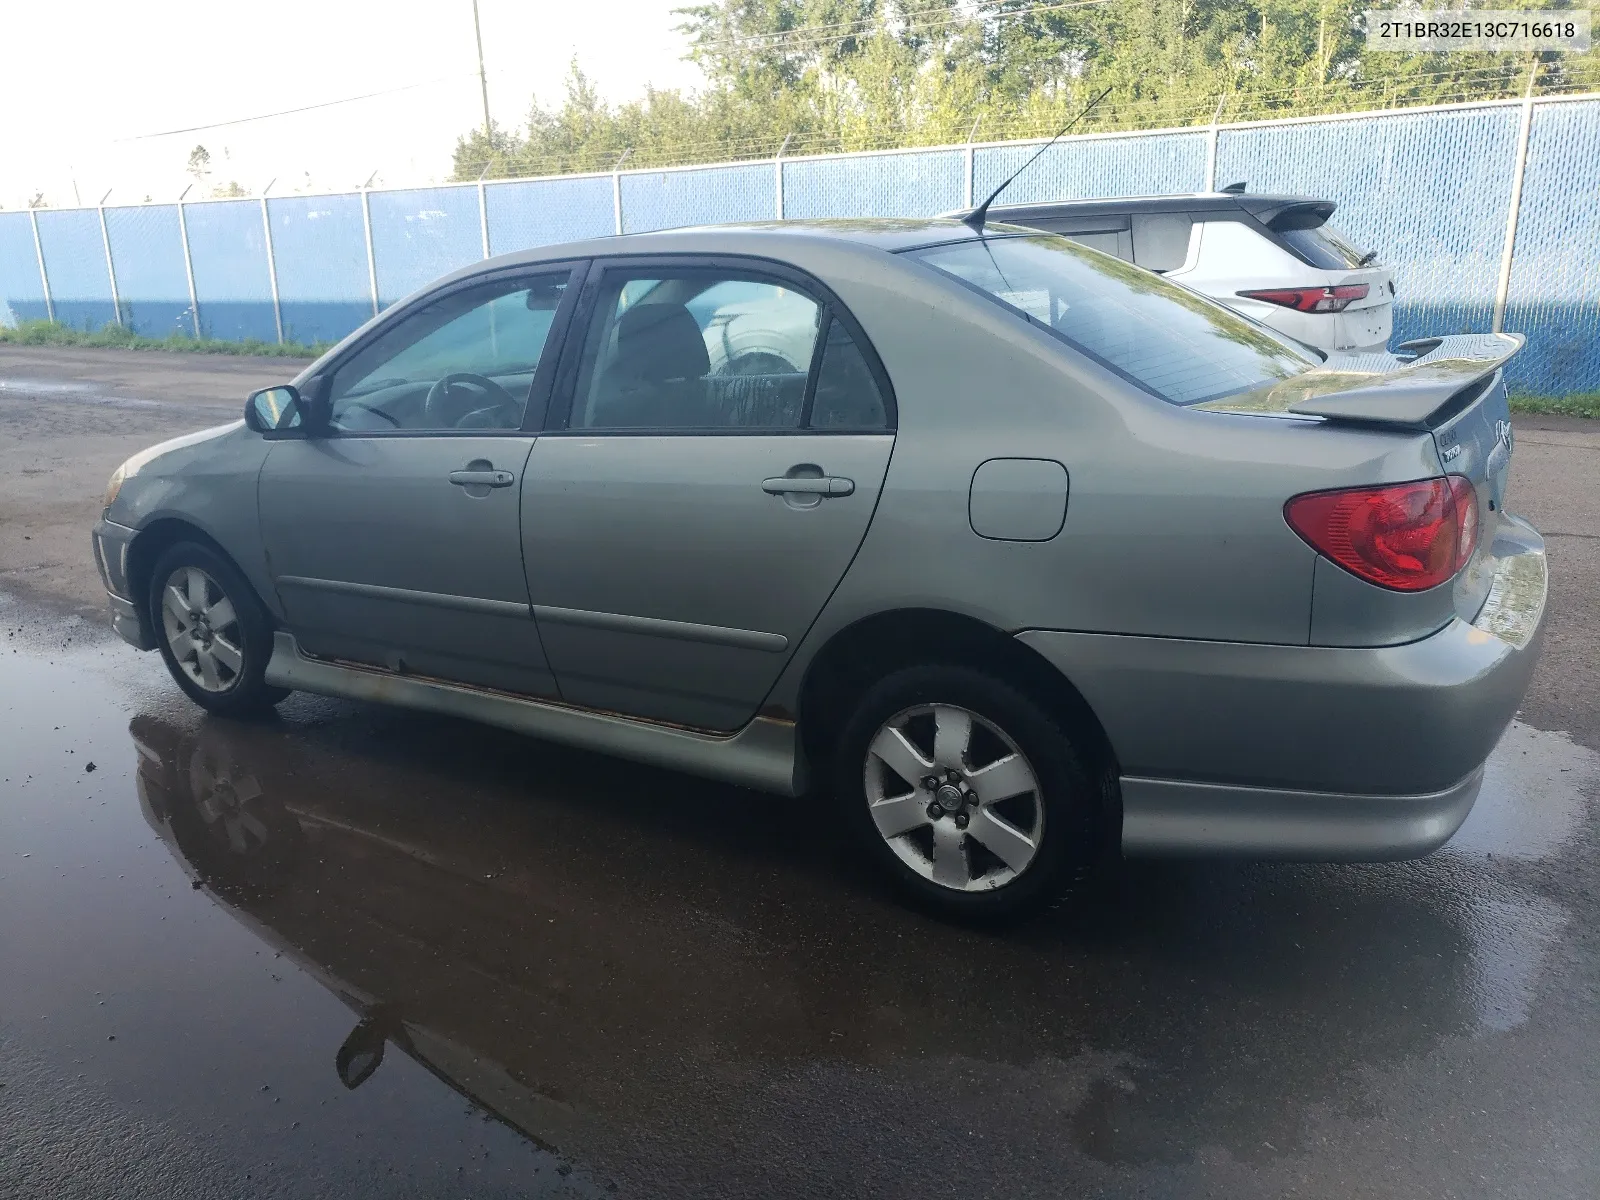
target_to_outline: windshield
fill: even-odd
[[[1305,372],[1318,360],[1235,313],[1150,272],[1061,237],[1042,235],[987,238],[909,251],[912,256],[986,294],[1162,400],[1179,405],[1195,405]]]

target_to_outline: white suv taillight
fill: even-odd
[[[1369,294],[1369,285],[1355,284],[1317,287],[1272,289],[1241,291],[1238,295],[1294,309],[1303,312],[1341,312],[1353,301],[1363,299]]]

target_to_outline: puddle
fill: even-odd
[[[9,379],[0,381],[0,397],[10,394],[18,396],[37,396],[118,408],[137,409],[150,409],[172,407],[162,401],[113,395],[97,390],[98,385],[78,382]]]
[[[1339,1113],[1364,1137],[1395,1117],[1368,1111],[1352,1080],[1434,1064],[1528,1026],[1582,915],[1544,897],[1518,872],[1560,860],[1583,829],[1597,758],[1560,735],[1515,726],[1496,754],[1474,817],[1445,851],[1419,863],[1342,867],[1216,863],[1138,864],[1080,911],[1006,935],[951,929],[904,910],[769,799],[569,751],[490,729],[379,708],[295,696],[271,722],[203,720],[164,678],[158,659],[111,644],[44,649],[0,640],[0,1065],[27,1058],[26,1087],[0,1089],[0,1129],[39,1088],[97,1097],[74,1121],[152,1121],[181,1146],[207,1148],[238,1174],[271,1169],[292,1193],[386,1194],[397,1176],[419,1194],[708,1194],[926,1194],[950,1189],[953,1169],[975,1196],[1005,1178],[1009,1195],[1060,1195],[1064,1180],[1116,1179],[1158,1194],[1176,1169],[1264,1169],[1283,1156],[1316,1152],[1318,1121]]]
[[[1542,859],[1556,853],[1580,828],[1592,798],[1600,795],[1600,754],[1574,742],[1565,732],[1543,732],[1514,721],[1488,763],[1479,796],[1469,817],[1447,846],[1446,853],[1484,854],[1526,860]]]

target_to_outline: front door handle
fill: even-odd
[[[489,469],[464,469],[450,472],[447,479],[453,484],[465,487],[501,488],[511,486],[515,481],[515,476],[510,471]]]
[[[786,476],[765,479],[762,483],[763,491],[775,495],[797,494],[832,497],[847,496],[853,494],[855,487],[853,480],[843,477],[821,476]]]

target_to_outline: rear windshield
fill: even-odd
[[[1203,403],[1305,372],[1319,360],[1277,338],[1264,328],[1203,297],[1140,268],[1058,236],[991,237],[906,252],[992,298],[1161,399],[1180,406]]]
[[[1281,230],[1279,234],[1295,253],[1310,265],[1327,270],[1341,270],[1374,265],[1377,258],[1367,259],[1366,253],[1333,227],[1325,224],[1312,228]]]

